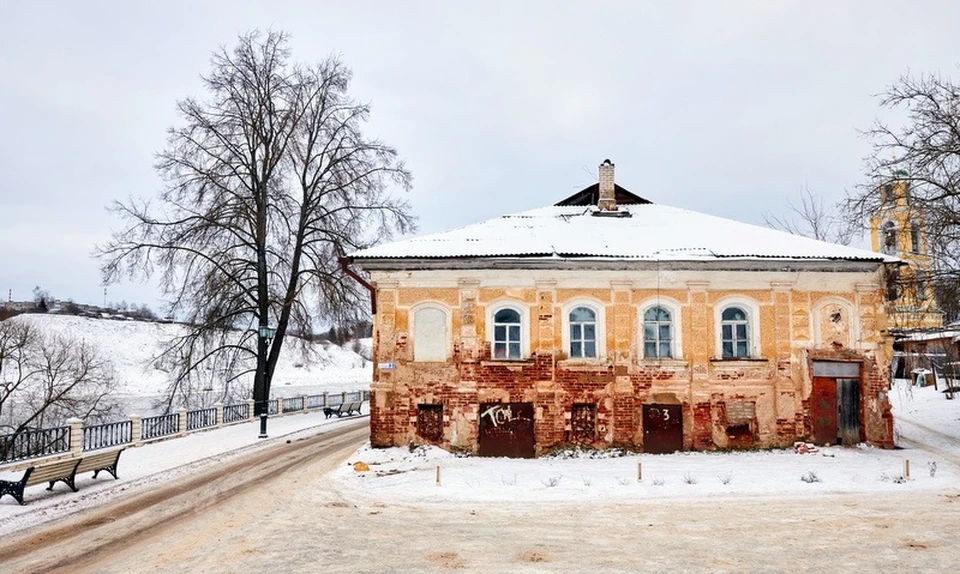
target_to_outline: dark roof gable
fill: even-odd
[[[595,183],[554,204],[556,206],[576,206],[597,205],[599,200],[599,183]],[[653,202],[632,193],[619,185],[615,184],[615,199],[617,204],[652,204]]]

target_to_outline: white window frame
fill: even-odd
[[[682,315],[680,303],[670,298],[659,297],[645,300],[638,305],[638,323],[637,327],[638,339],[638,356],[646,360],[683,360],[682,333]],[[663,307],[671,314],[672,333],[671,358],[658,357],[646,357],[645,352],[644,323],[644,316],[647,310],[656,306]]]
[[[606,326],[605,305],[598,300],[590,298],[576,298],[568,301],[562,306],[562,325],[561,325],[563,352],[570,360],[583,361],[600,361],[606,359]],[[571,339],[570,334],[570,322],[569,317],[571,312],[578,307],[585,307],[594,311],[596,319],[596,357],[574,357],[570,356]]]
[[[491,360],[500,361],[505,361],[526,360],[530,355],[530,312],[528,306],[518,301],[510,300],[496,302],[487,306],[486,313],[486,339],[490,345]],[[520,317],[520,331],[521,357],[516,359],[512,358],[506,358],[502,359],[494,358],[494,318],[497,312],[505,309],[511,309],[517,312]]]
[[[452,314],[447,306],[439,302],[431,301],[419,303],[409,309],[409,321],[410,339],[413,344],[413,362],[444,362],[450,360],[452,345]],[[446,335],[444,338],[444,358],[440,360],[430,359],[417,359],[417,351],[416,312],[429,308],[441,311],[445,317],[445,325]]]
[[[723,298],[714,305],[715,337],[715,358],[724,360],[753,359],[761,358],[760,353],[760,308],[757,302],[751,298],[740,296]],[[744,357],[723,358],[722,347],[722,312],[729,307],[741,307],[747,315],[748,355]]]

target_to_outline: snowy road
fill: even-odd
[[[289,440],[218,465],[209,465],[197,473],[177,478],[168,483],[105,504],[72,517],[31,530],[24,536],[6,536],[0,543],[0,570],[5,573],[22,572],[77,572],[98,571],[139,572],[156,567],[162,571],[164,563],[171,568],[194,549],[204,550],[218,541],[218,536],[236,524],[257,525],[259,520],[250,516],[264,516],[282,507],[278,502],[286,496],[293,497],[308,483],[297,478],[316,476],[329,470],[366,440],[369,432],[367,420],[330,426],[328,431],[305,438]],[[145,561],[140,549],[159,546],[157,561]],[[205,571],[233,571],[222,564],[214,565]],[[113,565],[125,562],[127,566],[117,569]],[[244,548],[239,548],[237,556],[242,556]]]
[[[528,503],[384,503],[374,493],[362,494],[331,478],[330,470],[344,462],[367,437],[367,425],[359,421],[316,436],[253,453],[216,470],[180,479],[159,491],[112,504],[46,528],[17,543],[18,550],[0,545],[0,559],[4,572],[317,572],[638,572],[668,571],[713,572],[960,571],[960,556],[953,533],[960,531],[960,491],[953,486],[947,491],[902,492],[883,495],[722,496],[707,500],[659,500]],[[79,528],[84,535],[76,540],[66,533]]]
[[[404,449],[412,461],[387,464],[375,459],[390,454],[362,448],[368,437],[367,420],[318,422],[306,416],[273,421],[277,443],[238,448],[227,440],[235,434],[249,442],[250,428],[220,429],[195,438],[197,445],[189,446],[190,437],[133,450],[126,462],[133,481],[86,481],[81,492],[93,495],[88,502],[78,495],[33,490],[29,507],[0,507],[10,515],[0,530],[0,572],[13,572],[317,572],[663,572],[947,572],[960,571],[960,556],[955,533],[960,531],[960,401],[947,401],[933,389],[915,389],[898,398],[897,425],[903,450],[832,449],[828,456],[772,452],[740,453],[683,453],[644,457],[645,483],[622,482],[639,459],[505,461],[475,458],[422,458]],[[904,484],[880,478],[895,474],[908,456],[914,463],[912,478]],[[205,458],[179,468],[166,451],[181,453],[192,448]],[[375,469],[359,476],[344,464],[360,457]],[[819,471],[824,484],[805,484],[797,478],[807,468]],[[219,458],[198,447],[216,442],[233,454]],[[8,539],[16,524],[35,525],[24,538]],[[566,477],[558,487],[548,488],[541,480],[561,471]],[[444,465],[443,489],[433,485],[436,464]],[[941,462],[935,479],[926,473],[929,460]],[[702,480],[694,486],[680,480],[688,471]],[[715,479],[724,474],[735,477],[729,486]],[[653,486],[658,475],[667,479],[665,486]],[[77,514],[67,512],[76,500]]]

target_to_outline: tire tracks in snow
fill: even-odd
[[[337,455],[349,446],[357,447],[368,437],[368,420],[343,425],[310,437],[289,440],[228,461],[220,465],[211,465],[200,470],[195,474],[176,479],[172,482],[112,503],[84,512],[60,522],[31,529],[22,535],[6,537],[0,544],[0,559],[4,572],[73,571],[81,565],[100,560],[114,548],[119,548],[170,527],[179,521],[200,513],[254,488],[266,489],[268,483],[281,477],[287,471],[322,457]]]

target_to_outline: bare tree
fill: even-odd
[[[923,230],[933,265],[934,292],[941,296],[957,291],[955,286],[960,273],[960,157],[960,86],[948,78],[937,75],[923,75],[916,77],[905,74],[879,96],[881,107],[906,112],[906,119],[899,128],[878,120],[865,134],[872,141],[872,152],[865,162],[866,181],[846,199],[845,210],[850,218],[864,221],[881,208],[884,198],[879,191],[896,179],[908,185],[909,208],[916,210],[916,219],[923,222]],[[957,317],[960,312],[956,297],[938,298],[938,305],[950,315]]]
[[[371,108],[348,97],[351,72],[334,56],[311,66],[291,63],[286,35],[274,32],[245,34],[231,53],[222,48],[212,57],[212,69],[203,79],[208,96],[203,100],[188,98],[177,105],[185,125],[172,129],[156,166],[167,185],[155,202],[133,201],[113,205],[128,225],[99,250],[105,277],[110,282],[125,274],[144,277],[159,274],[170,313],[182,317],[194,327],[166,349],[176,365],[169,399],[192,385],[201,366],[215,361],[231,382],[254,372],[253,396],[259,413],[265,410],[273,372],[287,333],[309,335],[315,314],[340,325],[364,316],[365,293],[339,269],[338,256],[345,251],[369,246],[415,226],[407,203],[393,194],[392,189],[408,190],[412,178],[393,148],[361,133]],[[257,336],[257,328],[276,325],[272,346]]]
[[[851,225],[848,219],[842,216],[842,206],[827,207],[822,197],[813,194],[805,185],[800,194],[800,201],[799,206],[790,200],[786,201],[790,212],[785,215],[778,215],[768,212],[763,214],[765,222],[768,226],[777,229],[796,235],[801,235],[823,241],[845,245],[849,245],[858,229],[859,225]]]
[[[67,418],[74,417],[97,421],[116,413],[118,406],[111,396],[116,382],[112,364],[87,342],[76,340],[62,333],[52,334],[44,333],[16,319],[0,322],[0,418],[3,435],[16,435],[30,428],[62,425]],[[0,442],[0,446],[11,444],[9,440]]]

